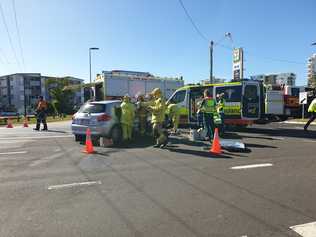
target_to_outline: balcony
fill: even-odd
[[[30,81],[30,86],[33,87],[40,86],[41,84],[41,82],[39,81]]]

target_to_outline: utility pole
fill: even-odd
[[[90,85],[92,81],[91,74],[91,49],[89,49],[89,75],[90,81],[89,79]]]
[[[25,77],[23,78],[24,82],[23,80],[24,84],[24,91],[23,89],[24,93],[24,117],[25,119],[27,115],[27,111],[26,106],[27,108],[26,102],[27,104],[26,97],[26,78]]]
[[[91,67],[91,51],[94,50],[99,50],[99,48],[94,47],[90,47],[92,48],[89,48],[89,65],[90,79],[90,88],[92,84]],[[90,91],[90,100],[92,96],[91,90]]]
[[[214,82],[213,77],[213,52],[214,44],[217,45],[223,40],[226,38],[229,38],[232,42],[232,36],[230,32],[226,32],[224,36],[220,40],[215,42],[212,39],[210,42],[210,46],[209,44],[210,50],[209,48],[210,52],[210,55],[209,53],[210,59],[210,76],[209,80],[211,84]]]
[[[213,49],[214,43],[212,40],[210,43],[210,82],[212,85],[213,81]]]

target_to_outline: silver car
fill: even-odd
[[[120,107],[121,101],[117,100],[110,100],[106,101],[102,101],[92,102],[85,103],[73,117],[71,128],[72,128],[72,132],[75,136],[75,141],[80,141],[84,139],[86,132],[87,128],[90,128],[91,132],[92,139],[96,139],[102,137],[112,138],[114,144],[119,144],[122,140],[122,132],[120,124]]]

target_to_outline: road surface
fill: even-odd
[[[36,132],[29,128],[0,128],[0,237],[19,237],[56,236],[60,237],[97,236],[160,236],[216,236],[261,237],[300,236],[316,236],[315,225],[296,226],[316,221],[316,173],[315,151],[316,143],[316,130],[304,133],[300,125],[284,124],[277,123],[272,125],[256,126],[237,132],[230,132],[228,137],[242,140],[249,150],[245,152],[228,152],[216,157],[208,153],[203,144],[178,137],[174,137],[170,146],[164,150],[152,148],[149,142],[135,141],[135,144],[125,148],[96,148],[97,154],[88,155],[82,152],[83,146],[74,142],[69,129],[69,122],[49,124],[51,132]]]

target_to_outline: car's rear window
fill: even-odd
[[[104,113],[106,110],[106,105],[104,104],[98,104],[88,103],[84,105],[83,106],[79,111],[79,112],[84,113]]]

